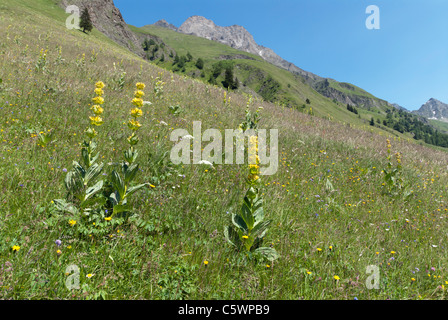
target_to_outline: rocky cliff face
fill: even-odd
[[[430,100],[423,105],[421,107],[419,110],[413,111],[413,113],[417,114],[429,119],[435,119],[444,121],[448,122],[448,104],[446,104],[436,99],[432,98]]]
[[[384,105],[392,106],[386,101],[376,98],[372,98],[354,93],[352,94],[340,91],[332,87],[331,86],[329,80],[325,79],[323,81],[316,83],[314,87],[316,91],[325,96],[333,100],[335,100],[345,105],[348,104],[352,106],[361,107],[368,109],[375,107],[380,107]],[[350,84],[344,83],[339,83],[339,85],[347,89],[351,90],[354,88]]]
[[[168,23],[166,20],[162,19],[153,24],[155,26],[157,26],[169,29],[174,31],[178,31],[178,28],[172,24]]]
[[[64,9],[70,5],[75,5],[79,7],[81,12],[87,6],[94,27],[111,39],[121,45],[127,48],[140,56],[144,55],[142,47],[134,33],[129,29],[123,18],[119,9],[115,7],[113,0],[60,0],[60,6]]]
[[[400,110],[407,112],[409,112],[407,109],[395,103],[390,104],[397,109]]]
[[[225,44],[233,48],[243,51],[261,56],[265,60],[279,67],[287,70],[291,72],[302,76],[311,83],[322,80],[323,78],[301,69],[277,55],[274,51],[270,49],[257,44],[253,37],[244,27],[236,25],[225,27],[217,26],[213,21],[200,16],[192,16],[185,21],[176,31],[187,34],[191,34],[197,36]]]

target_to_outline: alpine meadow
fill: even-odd
[[[447,237],[448,221],[448,156],[443,123],[404,111],[352,84],[325,79],[299,70],[295,74],[254,54],[202,37],[156,25],[137,27],[120,22],[121,15],[111,0],[77,1],[42,0],[0,0],[0,298],[7,300],[49,299],[54,300],[334,300],[440,300],[448,293]],[[244,131],[252,130],[243,144],[249,163],[228,164],[221,162],[175,163],[170,158],[173,147],[172,133],[181,128],[192,134],[194,122],[202,122],[202,132],[208,129]],[[260,130],[278,129],[278,170],[272,175],[262,175]],[[87,6],[93,28],[67,28],[67,5],[78,5],[80,15]],[[193,148],[198,136],[183,136]],[[210,143],[204,138],[199,148],[204,151]],[[267,153],[274,154],[267,136]]]

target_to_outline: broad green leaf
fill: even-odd
[[[117,214],[123,212],[130,211],[132,208],[133,207],[129,204],[126,204],[122,205],[114,205],[113,208],[113,214]]]
[[[55,205],[57,210],[61,212],[67,212],[75,215],[79,212],[77,208],[71,203],[70,203],[63,199],[57,199],[53,201]]]
[[[224,234],[227,241],[231,244],[236,247],[240,247],[241,246],[241,242],[237,232],[230,226],[228,226],[224,228]]]
[[[255,221],[254,226],[255,226],[263,220],[264,218],[263,200],[260,196],[260,198],[257,197],[254,202],[253,208],[252,209],[254,220]]]
[[[126,184],[130,182],[135,178],[136,174],[138,171],[138,164],[131,164],[130,166],[122,167],[124,168],[124,172],[125,182]]]
[[[252,212],[252,205],[248,197],[245,197],[243,203],[241,210],[241,216],[243,220],[244,220],[247,226],[249,231],[253,228],[254,224],[254,218]]]
[[[93,197],[81,203],[80,206],[82,209],[95,206],[101,206],[105,204],[106,202],[106,198],[102,197]]]
[[[86,173],[85,169],[76,161],[73,161],[73,167],[74,171],[76,171],[83,180],[84,180]]]
[[[127,191],[126,195],[129,195],[133,193],[146,186],[149,186],[149,183],[143,183],[145,184],[141,184],[136,186],[130,187]]]
[[[111,175],[111,181],[113,185],[118,192],[120,197],[120,200],[123,200],[125,197],[126,192],[124,182],[118,173],[114,170]]]
[[[119,202],[119,195],[117,191],[116,191],[112,193],[111,193],[109,197],[109,198],[111,201],[113,205],[117,205]]]
[[[85,166],[88,167],[90,166],[91,162],[88,150],[86,148],[82,148],[81,151],[81,156]]]
[[[95,185],[91,187],[86,190],[86,194],[84,200],[85,201],[87,200],[97,192],[102,189],[103,185],[103,180],[99,180]]]
[[[264,239],[262,238],[256,238],[252,246],[251,250],[253,251],[257,249],[262,246]]]
[[[263,238],[268,229],[269,224],[270,226],[271,221],[269,220],[261,222],[255,226],[251,232],[251,235],[255,237],[253,238]]]
[[[279,256],[277,252],[274,248],[268,247],[261,247],[257,249],[253,252],[264,256],[267,260],[272,261],[273,261],[279,258]]]
[[[85,179],[84,178],[85,183],[89,183],[89,182],[97,177],[101,172],[104,166],[103,162],[99,165],[95,163],[87,170],[86,174]]]
[[[92,157],[90,161],[92,165],[98,158],[99,156],[99,153],[96,154],[96,155]]]
[[[130,163],[136,162],[135,161],[138,156],[138,151],[133,151],[131,149],[124,151],[124,155],[127,162],[128,161]]]
[[[83,180],[78,171],[69,171],[66,176],[64,181],[66,189],[71,194],[79,194],[84,188]]]
[[[252,199],[252,200],[256,198],[258,194],[257,190],[255,188],[251,187],[246,191],[245,199],[247,197],[248,199]]]
[[[236,214],[233,214],[232,217],[232,223],[240,230],[245,233],[249,232],[248,231],[248,229],[247,225],[241,216]]]

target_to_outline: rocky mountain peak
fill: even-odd
[[[211,40],[220,42],[230,46],[233,48],[251,53],[258,54],[259,48],[252,36],[244,27],[236,25],[225,27],[217,26],[213,21],[201,16],[192,16],[185,21],[179,28],[178,31],[186,34],[190,34]]]
[[[426,103],[422,105],[420,109],[413,112],[429,119],[435,119],[444,121],[448,121],[448,104],[442,102],[434,98],[430,98]]]
[[[313,83],[324,79],[314,74],[301,69],[277,55],[273,50],[257,44],[252,35],[243,27],[239,25],[225,26],[227,27],[218,26],[211,20],[201,16],[190,16],[176,31],[187,34],[190,34],[225,44],[233,48],[260,56],[265,60],[279,67],[287,70],[291,72],[302,76],[311,83]]]
[[[162,19],[153,24],[153,25],[165,28],[170,29],[174,31],[176,31],[179,29],[174,25],[172,24],[167,22],[165,19]]]

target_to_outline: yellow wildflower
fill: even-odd
[[[102,81],[98,81],[95,85],[97,89],[98,88],[101,89],[105,87],[105,85]]]
[[[137,90],[136,92],[135,90],[134,96],[135,94],[135,98],[140,98],[144,96],[146,94],[141,90]]]
[[[74,220],[70,220],[69,222],[70,226],[74,226],[76,223],[76,221]]]
[[[253,165],[258,164],[259,164],[260,160],[258,156],[258,137],[256,136],[251,136],[249,139],[249,151],[248,149],[249,157],[249,164]]]
[[[100,105],[104,103],[104,98],[103,98],[99,96],[95,97],[91,100],[96,104],[99,104]]]
[[[105,220],[107,221],[109,221],[113,218],[109,217],[106,217]]]
[[[128,126],[129,128],[134,131],[138,130],[141,126],[141,124],[137,121],[133,119],[131,119],[130,121],[129,119]]]
[[[87,136],[91,138],[91,139],[97,135],[98,134],[96,130],[92,128],[88,128],[85,132],[86,132]]]
[[[249,167],[250,174],[257,175],[259,172],[259,166],[257,165],[250,164]]]
[[[258,145],[258,136],[254,135],[252,136],[250,136],[249,141],[251,145],[256,146]]]
[[[97,93],[97,96],[101,96],[105,93],[104,92],[101,88],[96,88],[94,91],[96,95]]]
[[[140,90],[143,90],[145,88],[145,84],[144,83],[140,83],[140,82],[136,84],[136,88]]]
[[[252,182],[254,182],[258,180],[260,178],[258,177],[260,176],[251,174],[248,176],[248,180]]]
[[[131,100],[131,103],[135,105],[137,107],[142,107],[143,105],[143,99],[139,98],[135,98]]]
[[[142,116],[143,113],[142,110],[136,107],[137,108],[132,109],[131,111],[131,115],[136,118]]]
[[[104,122],[101,117],[98,116],[92,117],[93,116],[89,117],[90,121],[91,121],[91,125],[100,126],[104,123]]]
[[[93,105],[90,109],[97,115],[101,115],[102,114],[104,110],[101,106],[97,105]]]
[[[16,252],[20,250],[20,246],[14,245],[12,248],[12,250]]]

